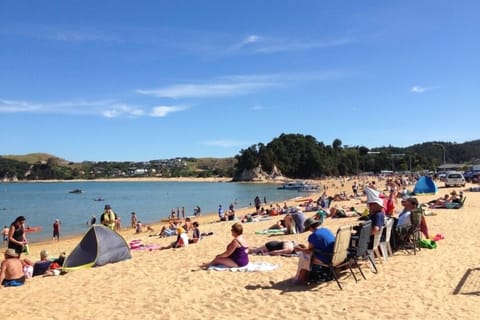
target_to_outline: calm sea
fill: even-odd
[[[173,208],[185,206],[185,215],[193,215],[193,208],[198,204],[201,208],[203,213],[216,213],[219,204],[226,208],[236,200],[236,208],[247,207],[253,202],[254,197],[258,195],[263,201],[265,196],[267,202],[281,201],[303,195],[297,191],[285,190],[278,190],[276,185],[268,184],[257,184],[214,182],[90,182],[26,183],[0,183],[0,224],[9,226],[12,221],[19,215],[23,215],[27,218],[26,226],[42,226],[42,231],[27,234],[30,241],[49,239],[52,233],[52,225],[55,219],[59,218],[62,224],[61,235],[74,235],[83,234],[88,228],[87,223],[94,214],[97,218],[98,223],[105,204],[110,204],[115,212],[121,217],[123,226],[129,225],[131,212],[136,212],[139,219],[145,223],[157,222],[162,219],[167,217]],[[82,189],[83,193],[73,194],[68,192],[75,189]],[[100,197],[103,201],[97,201]]]

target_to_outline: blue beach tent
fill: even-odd
[[[413,192],[415,195],[428,194],[435,194],[439,191],[437,186],[430,176],[421,176],[417,182],[414,188]]]

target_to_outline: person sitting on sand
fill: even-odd
[[[36,262],[33,266],[33,277],[41,275],[47,274],[49,268],[52,262],[48,257],[48,252],[45,250],[41,250],[40,255],[40,260]]]
[[[140,220],[138,220],[136,224],[136,233],[141,233],[143,230],[143,226]]]
[[[193,228],[192,233],[192,238],[188,239],[188,242],[191,243],[196,243],[200,240],[202,236],[201,233],[199,229],[199,223],[196,221],[192,223]]]
[[[243,227],[241,223],[236,223],[231,226],[231,231],[233,239],[227,246],[226,250],[222,253],[218,255],[211,261],[207,263],[202,264],[201,268],[207,269],[211,266],[218,265],[222,265],[228,267],[241,267],[245,266],[249,263],[248,250],[248,245],[246,241],[243,237]]]
[[[266,242],[264,246],[258,247],[254,247],[249,249],[249,253],[252,254],[275,255],[291,254],[295,254],[296,250],[305,248],[305,246],[301,244],[297,246],[294,241],[277,241],[273,240],[275,241],[270,241]]]
[[[184,228],[187,233],[193,230],[193,225],[190,218],[188,217],[186,217],[184,221],[184,223],[182,227]]]
[[[176,241],[175,241],[170,244],[166,246],[161,247],[157,250],[163,250],[173,248],[179,248],[188,246],[189,242],[188,236],[184,228],[182,227],[178,227],[176,231],[177,233],[177,237]]]
[[[1,262],[0,271],[0,284],[5,287],[14,286],[20,286],[25,283],[24,266],[18,255],[13,248],[8,248],[4,253],[5,260]]]
[[[179,225],[174,221],[170,221],[168,226],[163,226],[160,232],[159,237],[166,237],[171,236],[176,234],[176,231]]]

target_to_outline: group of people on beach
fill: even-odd
[[[309,232],[306,245],[298,244],[293,240],[269,241],[259,247],[249,247],[243,233],[242,220],[231,225],[232,240],[228,243],[226,249],[211,260],[200,266],[205,269],[218,265],[222,265],[226,267],[243,267],[249,263],[248,254],[277,255],[297,255],[308,256],[308,266],[303,265],[297,272],[296,279],[302,283],[308,280],[306,275],[315,268],[324,276],[316,280],[325,281],[332,279],[332,274],[327,267],[331,261],[335,240],[335,236],[328,228],[322,227],[323,221],[328,218],[345,217],[358,218],[358,226],[360,226],[367,220],[371,222],[372,226],[368,248],[373,251],[373,239],[380,232],[385,233],[385,226],[389,218],[393,220],[391,243],[393,250],[397,249],[401,233],[412,226],[411,212],[421,212],[421,206],[415,197],[398,191],[399,187],[387,180],[386,193],[378,191],[375,183],[370,183],[363,186],[363,194],[358,190],[359,185],[352,189],[354,197],[367,205],[366,212],[360,212],[352,207],[346,211],[335,206],[328,209],[328,205],[322,208],[321,198],[325,198],[325,194],[317,201],[317,212],[311,217],[306,216],[300,207],[289,208],[281,222],[275,224],[271,228],[283,228],[287,232],[298,233]],[[424,214],[420,216],[419,228],[425,238],[429,239],[430,235]],[[401,209],[396,208],[396,202],[401,199]],[[353,230],[360,230],[356,226]],[[366,200],[360,199],[366,196]]]
[[[21,253],[28,253],[28,241],[26,235],[26,229],[25,225],[26,219],[24,216],[18,216],[11,224],[6,235],[4,229],[4,239],[7,243],[7,248],[4,254],[5,259],[1,262],[0,277],[0,284],[5,287],[10,286],[19,286],[25,284],[25,278],[40,275],[47,274],[58,268],[62,265],[65,258],[65,253],[62,253],[57,260],[53,261],[48,258],[48,254],[46,250],[40,251],[40,261],[34,262],[26,258],[21,259]],[[56,219],[53,225],[53,238],[59,240],[60,234],[60,220]]]

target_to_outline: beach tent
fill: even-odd
[[[113,263],[131,258],[130,249],[124,238],[116,232],[102,225],[93,225],[87,232],[79,243],[71,253],[71,254],[66,257],[63,267],[66,270],[72,270],[89,267],[102,266],[108,263]]]
[[[430,176],[421,176],[417,182],[414,188],[413,192],[415,195],[422,194],[436,194],[438,190],[438,189],[435,183]]]

